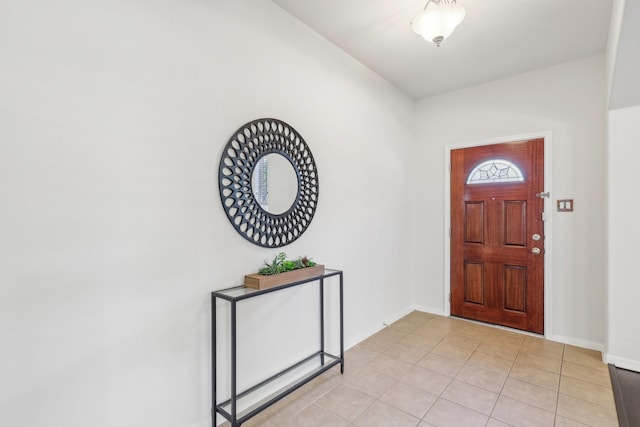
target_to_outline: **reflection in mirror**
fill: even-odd
[[[287,158],[280,154],[276,153],[272,153],[266,155],[259,159],[254,168],[252,178],[252,188],[254,196],[262,208],[269,213],[276,215],[282,214],[289,210],[294,204],[298,191],[298,180],[294,168]]]

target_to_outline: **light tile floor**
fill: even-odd
[[[249,421],[243,426],[286,427],[449,427],[483,426],[490,427],[517,426],[618,426],[617,417],[607,366],[602,362],[600,353],[515,332],[453,318],[448,318],[415,311],[345,352],[345,374],[341,376],[337,367],[319,377]]]

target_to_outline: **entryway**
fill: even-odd
[[[544,255],[545,251],[544,220],[544,138],[537,138],[497,144],[455,149],[450,152],[451,171],[450,178],[450,267],[451,315],[544,334]]]

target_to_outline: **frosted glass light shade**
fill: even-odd
[[[420,35],[426,40],[439,46],[442,41],[451,35],[455,28],[464,20],[466,13],[463,7],[455,2],[451,3],[446,3],[442,0],[437,4],[431,1],[425,10],[416,16],[411,23],[412,30]]]

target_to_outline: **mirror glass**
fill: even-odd
[[[293,166],[286,157],[277,153],[270,153],[259,159],[254,168],[252,175],[252,191],[256,200],[264,210],[272,214],[277,215],[283,214],[293,206],[298,192],[298,180]]]

